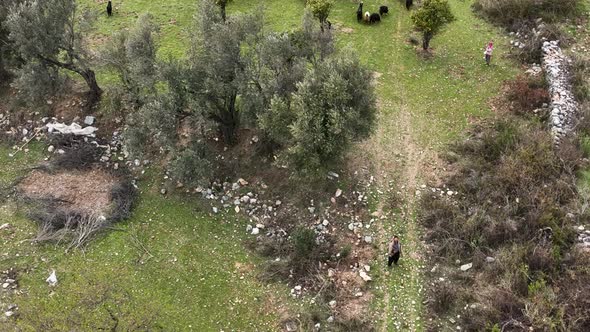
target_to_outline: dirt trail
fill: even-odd
[[[417,201],[416,191],[419,187],[418,183],[426,153],[422,151],[415,140],[422,124],[417,122],[407,104],[403,86],[399,86],[398,92],[400,100],[392,106],[395,114],[383,114],[383,105],[380,106],[381,115],[377,132],[369,144],[371,148],[378,189],[382,193],[397,192],[398,204],[393,204],[393,197],[381,193],[375,210],[384,217],[379,224],[380,253],[385,253],[391,236],[395,234],[400,236],[403,249],[400,265],[388,270],[384,263],[381,269],[384,277],[380,286],[383,288],[383,305],[380,319],[381,323],[380,331],[421,330],[422,281],[420,268],[421,264],[419,230],[415,216]],[[401,40],[402,22],[398,19],[394,39]],[[391,207],[397,205],[399,209],[394,217]],[[404,69],[397,67],[391,70],[398,73]],[[379,259],[384,261],[385,257],[380,254]]]

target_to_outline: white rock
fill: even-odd
[[[256,227],[255,226],[252,230],[251,234],[254,235],[258,235],[260,233],[260,229]]]
[[[370,236],[365,236],[364,238],[364,242],[367,243],[372,243],[372,237]]]
[[[467,263],[469,264],[465,264],[460,267],[461,272],[462,271],[466,271],[472,268],[472,263]]]
[[[10,226],[10,224],[9,223],[5,223],[1,225],[0,226],[0,230],[8,229]]]
[[[246,228],[246,232],[251,232],[253,228],[252,225],[248,224]]]
[[[46,281],[49,285],[50,286],[56,286],[57,282],[58,282],[56,274],[56,272],[53,268],[52,272],[46,280]]]
[[[95,121],[95,117],[93,116],[86,116],[84,120],[84,124],[88,125],[89,126],[93,125]]]
[[[4,289],[8,288],[10,284],[7,282],[6,282],[2,284],[2,288]]]
[[[265,227],[265,225],[260,223],[258,223],[257,222],[256,227],[260,229],[264,229]]]
[[[294,287],[295,291],[300,292],[302,290],[302,286],[298,285]]]
[[[332,308],[334,308],[336,306],[337,302],[336,300],[332,300],[329,302],[329,306]]]
[[[491,263],[495,262],[495,258],[490,256],[487,256],[485,259],[487,263]]]
[[[329,316],[327,319],[328,324],[329,323],[332,323],[334,321],[334,317],[333,316]]]
[[[341,196],[342,195],[342,191],[341,189],[337,189],[335,193],[335,197],[337,198]]]
[[[56,148],[52,145],[50,145],[47,149],[47,150],[49,153],[53,153],[55,149]]]
[[[364,269],[366,272],[370,272],[370,266],[368,265],[364,265]]]
[[[359,276],[366,282],[371,281],[372,279],[364,270],[360,270],[362,271],[359,271]]]
[[[212,207],[212,209],[213,213],[217,214],[218,212],[218,208],[216,207]]]
[[[325,219],[324,219],[322,223],[323,226],[327,227],[329,225],[329,221]]]

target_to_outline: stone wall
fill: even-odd
[[[550,110],[550,122],[551,128],[556,144],[559,144],[561,138],[573,129],[573,120],[578,109],[578,105],[573,95],[571,87],[569,69],[571,61],[561,50],[557,41],[545,41],[542,46],[543,56],[542,67],[545,73],[551,99]]]

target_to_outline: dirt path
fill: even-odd
[[[394,233],[400,237],[403,248],[402,256],[399,266],[395,266],[389,270],[384,263],[379,266],[383,277],[381,284],[383,294],[380,331],[422,330],[421,312],[422,300],[422,286],[419,229],[416,219],[417,196],[416,191],[420,186],[418,182],[426,153],[422,151],[416,141],[416,131],[421,129],[422,125],[413,116],[408,106],[403,86],[397,86],[399,101],[392,105],[380,105],[379,127],[370,144],[372,152],[374,168],[377,179],[378,192],[381,192],[376,208],[378,215],[383,216],[379,224],[379,235],[380,253],[386,253],[389,240]],[[394,40],[401,40],[402,23],[399,19],[395,32]],[[384,114],[383,107],[391,106],[395,110],[394,114]],[[403,69],[397,66],[390,71],[403,75]],[[385,257],[380,254],[379,259],[385,261]],[[385,78],[395,80],[395,77]],[[393,64],[400,62],[393,60]]]

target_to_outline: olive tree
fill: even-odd
[[[13,9],[16,4],[20,2],[20,0],[3,0],[2,6],[0,6],[0,85],[7,80],[10,75],[10,64],[15,58],[14,45],[9,39],[9,32],[7,24],[8,17],[11,9]]]
[[[334,4],[332,0],[307,0],[307,6],[309,6],[314,16],[320,21],[322,31],[327,24],[327,19],[332,8]]]
[[[131,98],[132,102],[135,107],[140,107],[144,102],[147,96],[152,96],[156,94],[155,87],[158,74],[156,57],[157,47],[155,38],[158,28],[149,14],[144,14],[139,18],[135,27],[130,30],[125,30],[115,33],[101,54],[101,60],[117,72],[125,89]]]
[[[197,108],[196,112],[218,124],[221,133],[225,142],[233,145],[236,141],[235,134],[240,125],[242,106],[239,102],[239,97],[248,81],[247,73],[249,61],[245,55],[244,49],[253,48],[262,30],[262,24],[261,9],[252,14],[242,14],[231,16],[225,22],[213,3],[208,0],[200,2],[200,8],[196,21],[189,58],[188,71],[190,76],[188,87]]]
[[[289,126],[291,135],[290,144],[286,152],[289,160],[298,172],[302,173],[315,172],[324,168],[341,157],[353,141],[368,137],[374,127],[375,121],[375,97],[371,83],[371,73],[361,65],[358,57],[348,50],[315,65],[307,74],[302,82],[298,84],[298,90],[294,94],[291,109],[294,113],[295,121]]]
[[[15,52],[28,66],[20,70],[18,75],[26,75],[31,73],[31,68],[35,67],[46,73],[64,70],[80,75],[86,83],[89,89],[89,98],[92,104],[98,100],[102,92],[96,80],[95,73],[90,67],[89,55],[86,51],[82,36],[83,21],[77,14],[75,0],[55,0],[51,1],[37,0],[26,0],[12,9],[8,16],[7,24],[9,32],[9,38],[15,47]],[[36,89],[38,85],[28,87],[20,86],[24,89]]]
[[[415,27],[418,31],[422,32],[423,38],[422,49],[428,50],[431,39],[446,25],[455,20],[455,18],[451,11],[450,6],[447,0],[425,0],[422,6],[417,11],[413,13],[411,17]]]

